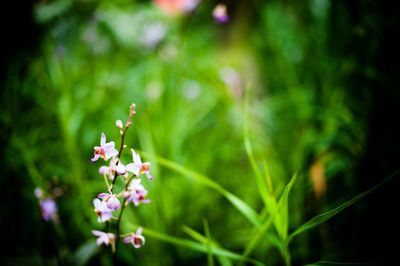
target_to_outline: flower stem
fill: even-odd
[[[117,165],[118,165],[121,159],[121,155],[123,150],[125,138],[128,127],[126,127],[121,135],[121,143],[119,149],[118,156],[118,160],[116,164]],[[113,188],[117,178],[120,175],[116,172],[118,171],[115,171],[115,174],[113,178],[112,183],[109,189],[110,189],[111,192]]]
[[[119,214],[118,218],[116,222],[116,238],[115,247],[115,251],[113,254],[113,264],[116,265],[116,260],[119,242],[120,240],[120,222],[122,218],[123,213],[126,205],[126,199],[125,197],[122,203],[121,210]],[[133,174],[128,180],[125,185],[125,191],[128,190],[129,185],[133,178],[137,177]]]

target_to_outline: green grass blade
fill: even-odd
[[[193,178],[200,183],[219,192],[223,196],[241,213],[255,226],[260,227],[261,225],[259,217],[256,211],[252,208],[246,203],[239,198],[228,191],[220,185],[208,177],[169,160],[158,156],[153,156],[145,152],[140,152],[144,155],[150,158],[152,158],[158,163],[163,166],[181,174]]]
[[[190,249],[191,250],[204,253],[207,253],[207,245],[202,243],[195,242],[191,240],[183,239],[176,237],[172,236],[145,228],[143,228],[143,234],[147,237],[153,238],[161,241],[181,247]],[[229,258],[233,260],[241,261],[245,261],[250,263],[254,265],[265,265],[262,263],[254,259],[246,258],[243,256],[234,252],[212,245],[211,249],[211,253],[216,256],[220,256]],[[129,225],[133,228],[137,228],[137,226]]]
[[[252,168],[255,175],[256,182],[259,193],[266,207],[270,206],[269,205],[269,201],[268,196],[270,194],[266,185],[261,171],[258,165],[254,155],[252,146],[250,141],[248,121],[248,98],[249,90],[247,90],[245,102],[244,119],[243,134],[246,153],[249,160]]]
[[[296,179],[296,174],[294,174],[290,181],[286,186],[280,198],[278,203],[279,213],[278,220],[279,218],[279,222],[278,229],[279,227],[278,233],[282,240],[284,240],[287,238],[289,223],[288,208],[289,210],[288,204],[288,200],[291,189]]]
[[[208,239],[201,234],[191,228],[187,226],[183,226],[182,229],[184,232],[197,241],[201,243],[206,243]]]
[[[203,223],[204,229],[206,236],[207,255],[207,261],[209,266],[214,266],[213,255],[211,251],[212,247],[212,242],[210,233],[209,228],[207,221],[208,220],[203,219]]]
[[[205,237],[201,234],[191,228],[187,226],[183,226],[182,230],[194,239],[198,241],[198,242],[205,243],[207,242],[207,238]],[[226,257],[220,256],[218,256],[217,259],[222,266],[231,266],[233,265],[230,259]],[[219,243],[217,243],[214,239],[212,242],[216,247],[220,247]]]
[[[321,224],[328,220],[356,202],[369,194],[387,182],[395,176],[400,172],[400,170],[397,170],[396,172],[386,178],[378,184],[371,188],[359,194],[348,201],[333,209],[317,216],[311,219],[307,222],[299,227],[292,233],[290,235],[288,239],[288,243],[296,236]]]
[[[266,233],[270,227],[272,223],[273,219],[273,217],[269,216],[271,217],[268,217],[261,227],[257,229],[257,231],[250,240],[247,245],[245,250],[242,255],[243,257],[247,258],[251,253],[262,238]]]

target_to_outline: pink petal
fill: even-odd
[[[106,193],[100,193],[98,196],[98,198],[105,199],[103,198],[110,197],[110,194]]]
[[[105,166],[101,166],[99,169],[99,173],[103,175],[108,173],[109,169],[109,167]]]
[[[91,158],[92,163],[93,162],[97,161],[100,156],[100,155],[96,153],[96,155],[95,153],[93,158]]]
[[[100,143],[101,147],[105,147],[104,146],[106,142],[106,135],[103,133],[102,132],[101,137]]]
[[[92,230],[93,235],[97,236],[101,236],[105,233],[104,232],[96,230]]]
[[[129,236],[125,238],[124,237],[123,242],[127,244],[130,243],[131,243],[132,237],[133,236]]]
[[[149,199],[145,199],[141,201],[141,202],[145,204],[148,204],[152,201]]]
[[[119,164],[115,166],[115,168],[117,172],[117,173],[122,175],[126,173],[126,171],[125,166],[121,163],[119,163]]]
[[[155,178],[151,175],[149,174],[151,173],[147,172],[145,173],[147,177],[149,180],[153,180]]]
[[[106,143],[106,144],[102,146],[105,150],[114,149],[115,148],[115,144],[114,141],[110,141],[112,142]]]
[[[142,165],[142,161],[141,160],[140,155],[135,152],[134,149],[131,149],[133,160],[135,164],[137,164]]]
[[[137,177],[138,176],[140,171],[141,166],[137,164],[133,163],[129,163],[131,164],[126,165],[126,167],[125,167],[127,171],[134,173]]]
[[[101,201],[97,198],[93,200],[93,203],[96,209],[100,210],[101,206]]]

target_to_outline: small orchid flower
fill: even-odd
[[[118,199],[115,194],[107,193],[102,193],[98,195],[98,198],[100,198],[105,202],[107,207],[112,210],[114,211],[118,209],[120,205],[120,203]]]
[[[94,235],[98,237],[96,240],[96,244],[99,246],[103,244],[107,246],[110,244],[111,244],[113,252],[115,251],[115,235],[111,233],[107,233],[100,231],[96,230],[92,230],[93,235]]]
[[[224,23],[228,22],[229,18],[228,13],[227,15],[227,10],[226,5],[222,4],[218,4],[213,10],[212,14],[215,20],[219,23]]]
[[[136,234],[133,233],[132,232],[130,236],[124,238],[123,240],[125,244],[127,244],[131,243],[135,248],[139,248],[143,245],[145,244],[145,239],[142,235],[142,233],[143,229],[141,227],[137,229]]]
[[[53,199],[49,198],[41,201],[40,200],[40,205],[43,219],[46,221],[52,220],[52,221],[56,222],[58,218],[57,213],[57,207],[56,203]]]
[[[133,202],[135,206],[137,206],[141,203],[145,203],[146,204],[150,203],[150,200],[145,198],[147,196],[148,192],[143,186],[141,183],[141,179],[133,179],[128,189],[128,191],[123,192],[123,197],[126,198],[127,202]]]
[[[108,176],[109,179],[113,180],[116,171],[119,175],[124,175],[127,171],[126,172],[126,168],[117,158],[113,158],[110,162],[110,165],[108,166],[102,166],[99,168],[99,172],[100,174]]]
[[[108,159],[117,155],[118,155],[118,151],[115,149],[115,145],[114,141],[113,141],[106,143],[106,137],[104,133],[102,133],[100,143],[100,147],[96,146],[94,148],[94,157],[90,160],[93,162],[97,161],[100,157],[107,161]]]
[[[139,154],[138,154],[132,149],[131,148],[133,160],[133,163],[131,163],[126,166],[126,170],[133,173],[137,176],[144,174],[148,177],[149,180],[153,180],[153,176],[150,175],[150,163],[148,162],[142,163],[141,159]]]
[[[104,222],[109,220],[113,217],[112,215],[112,211],[111,209],[107,207],[107,203],[96,198],[97,199],[94,199],[93,203],[95,207],[95,209],[94,209],[98,216],[98,222]]]

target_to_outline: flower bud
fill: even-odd
[[[34,193],[36,197],[36,198],[41,199],[43,197],[43,193],[41,189],[42,188],[37,187],[36,189],[35,187]]]
[[[107,207],[110,209],[115,211],[116,210],[120,207],[120,203],[118,199],[118,198],[114,197],[116,196],[112,196],[108,198],[106,202],[107,202]]]
[[[130,107],[130,116],[134,116],[136,113],[136,104],[132,103]]]
[[[115,124],[121,131],[123,128],[123,124],[121,120],[117,120],[115,123]]]
[[[130,192],[128,191],[124,191],[122,195],[124,199],[125,198],[128,198],[130,196]]]

